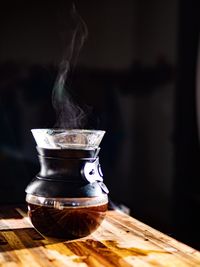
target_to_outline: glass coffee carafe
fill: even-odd
[[[108,190],[103,181],[103,176],[99,162],[98,154],[100,149],[99,146],[105,132],[97,130],[90,130],[40,129],[33,129],[32,132],[37,144],[37,150],[41,168],[39,172],[26,188],[26,201],[28,205],[28,215],[33,225],[39,232],[45,236],[53,238],[70,239],[83,237],[88,235],[98,228],[105,216],[108,202]]]

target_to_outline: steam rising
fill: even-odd
[[[70,40],[67,45],[66,54],[65,52],[64,58],[60,65],[60,67],[56,81],[53,89],[52,96],[52,100],[53,106],[56,112],[57,117],[57,121],[55,127],[60,128],[67,128],[69,129],[74,128],[78,129],[84,126],[85,117],[86,117],[84,112],[72,99],[69,93],[70,83],[70,77],[76,64],[79,53],[83,45],[88,33],[87,28],[85,23],[82,19],[77,12],[74,3],[71,10],[70,23],[71,28],[69,32],[69,36]]]

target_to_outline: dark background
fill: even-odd
[[[93,1],[75,1],[79,13],[87,25],[89,35],[80,53],[71,83],[70,92],[74,99],[89,112],[86,127],[107,130],[101,146],[100,159],[103,167],[105,182],[109,188],[111,200],[118,205],[122,204],[130,208],[131,215],[194,247],[199,248],[200,233],[199,229],[200,191],[200,174],[197,102],[196,94],[198,87],[197,81],[199,24],[199,1],[157,0],[148,1],[142,0],[113,0]],[[1,170],[0,199],[1,204],[24,202],[26,186],[39,169],[34,140],[29,129],[53,127],[56,120],[51,101],[51,95],[59,65],[67,48],[66,42],[71,1],[9,1],[0,8],[0,65],[0,166]]]

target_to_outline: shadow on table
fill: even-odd
[[[9,242],[3,236],[0,231],[0,252],[5,252],[14,250],[27,249],[38,247],[45,247],[49,245],[58,244],[59,246],[59,243],[65,246],[66,250],[60,249],[56,246],[57,247],[48,247],[48,254],[41,250],[40,253],[42,252],[49,261],[53,261],[55,259],[55,255],[59,259],[60,254],[67,256],[70,261],[77,263],[85,263],[89,266],[93,266],[93,262],[95,261],[103,263],[103,266],[128,266],[124,258],[128,256],[147,256],[152,253],[161,254],[170,254],[170,252],[162,250],[147,250],[135,247],[123,247],[115,240],[104,240],[100,241],[89,238],[87,239],[69,240],[68,242],[54,241],[46,239],[41,235],[33,228],[23,228],[19,229],[10,229],[3,231]],[[38,256],[38,251],[31,251],[32,254],[36,253]],[[49,251],[54,251],[52,255]],[[7,255],[9,258],[10,254]],[[13,260],[14,255],[11,259]],[[10,238],[7,237],[10,235]]]

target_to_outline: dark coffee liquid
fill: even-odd
[[[59,209],[48,207],[43,206],[35,205],[28,203],[29,209],[28,214],[34,227],[42,234],[48,237],[57,238],[68,239],[73,239],[83,237],[88,235],[98,228],[105,216],[107,208],[107,204],[85,207],[79,207],[71,208],[67,207],[61,210]]]

